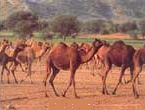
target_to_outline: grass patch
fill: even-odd
[[[62,40],[64,39],[55,37],[53,39],[49,40],[48,41],[54,43],[63,42],[70,43],[75,42],[80,43],[84,42],[87,43],[91,43],[93,40],[93,38],[82,38],[76,37],[75,39],[70,37],[67,37],[65,41]],[[143,46],[145,42],[145,40],[141,40],[127,39],[123,39],[123,41],[127,44],[131,45],[135,47],[136,47],[140,48],[138,47],[143,47]],[[5,37],[12,41],[12,42],[17,41],[15,40],[19,38],[14,36],[16,35],[15,34],[11,32],[0,32],[0,38]],[[35,35],[34,39],[36,39],[38,41],[47,41],[45,40],[43,38],[43,34],[41,33],[36,32],[35,34],[34,32],[34,37]],[[112,44],[114,42],[118,40],[119,39],[103,39],[102,37],[102,40],[106,40],[108,42]]]

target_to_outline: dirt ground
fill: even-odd
[[[116,95],[103,95],[101,94],[102,84],[101,78],[97,75],[97,72],[102,72],[100,71],[96,71],[96,76],[93,76],[90,74],[91,70],[83,69],[79,69],[76,73],[76,82],[77,92],[80,97],[79,99],[74,98],[73,94],[73,90],[72,87],[71,87],[66,96],[68,96],[66,98],[59,96],[61,97],[56,97],[54,94],[50,85],[48,87],[48,91],[49,97],[45,97],[44,94],[44,87],[42,81],[45,75],[45,67],[41,65],[41,66],[38,64],[34,64],[33,69],[33,73],[32,78],[34,82],[33,84],[30,84],[29,78],[24,82],[21,84],[16,84],[13,82],[13,78],[11,75],[11,84],[7,84],[6,81],[6,75],[4,76],[5,82],[2,84],[0,84],[0,110],[145,110],[145,76],[144,72],[142,72],[140,80],[141,81],[141,85],[137,86],[139,87],[139,92],[140,96],[139,99],[135,99],[133,96],[131,83],[123,85],[120,86],[118,90]],[[56,87],[59,94],[61,95],[63,91],[66,87],[69,80],[70,75],[68,71],[61,71],[56,78],[54,82],[55,86]],[[107,87],[110,94],[113,90],[113,89],[117,83],[119,76],[119,68],[113,68],[113,69],[109,74],[107,78]],[[25,73],[21,72],[21,70],[17,70],[16,75],[19,81],[26,75]],[[129,79],[129,73],[127,70],[125,77],[127,79]]]

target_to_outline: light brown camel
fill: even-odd
[[[48,43],[44,43],[43,45],[42,43],[41,49],[37,50],[33,49],[35,48],[30,47],[26,47],[24,50],[24,51],[19,52],[19,53],[16,58],[16,59],[18,63],[14,65],[13,66],[11,70],[12,74],[13,72],[13,75],[16,69],[19,64],[25,64],[27,68],[27,74],[24,79],[21,80],[21,84],[24,80],[27,80],[25,79],[29,76],[31,83],[32,83],[31,75],[32,73],[32,63],[33,63],[35,59],[42,57],[44,54],[49,48],[49,44]]]
[[[80,68],[81,70],[83,66],[84,68],[84,65],[86,69],[90,70],[90,74],[94,76],[95,76],[94,72],[96,64],[95,58],[95,54],[94,56],[90,61],[86,63],[81,65]],[[90,44],[86,43],[82,43],[79,47],[80,54],[83,55],[87,54],[90,50],[92,46]]]
[[[50,79],[49,78],[49,83],[50,83],[56,96],[59,96],[54,86],[53,82],[56,76],[59,72],[61,70],[69,70],[70,72],[70,80],[69,84],[63,94],[64,98],[66,94],[71,85],[73,84],[74,94],[74,95],[76,98],[78,97],[76,92],[75,83],[75,75],[76,71],[80,65],[81,64],[85,63],[91,60],[91,59],[98,50],[102,45],[102,42],[100,40],[96,39],[93,41],[91,50],[85,55],[81,55],[78,50],[78,45],[74,43],[73,45],[69,46],[63,43],[59,43],[56,47],[51,50],[48,56],[47,61],[46,72],[46,76],[44,80],[44,84],[45,88],[46,89],[47,80],[49,76],[51,74]],[[47,90],[46,90],[45,91],[45,95],[47,98]],[[51,69],[52,71],[52,75],[51,73]]]
[[[102,93],[105,94],[109,94],[106,87],[106,79],[108,74],[112,67],[112,64],[117,65],[115,66],[121,67],[121,71],[120,75],[119,80],[113,92],[113,94],[115,94],[117,90],[117,89],[120,84],[122,80],[122,78],[126,69],[127,69],[129,66],[131,75],[131,79],[132,81],[133,73],[133,56],[135,52],[135,50],[132,46],[128,45],[126,45],[123,41],[119,40],[121,41],[116,41],[111,47],[111,48],[108,52],[105,58],[105,71],[102,77],[103,84]]]
[[[16,59],[15,59],[17,55],[20,51],[24,50],[25,46],[26,45],[20,45],[16,46],[15,50],[14,48],[14,52],[13,56],[8,56],[5,52],[6,47],[7,49],[7,45],[2,45],[4,46],[0,53],[0,64],[2,65],[1,78],[1,82],[3,82],[3,77],[4,69],[7,70],[8,74],[7,72],[7,79],[8,77],[7,81],[9,84],[9,76],[10,72],[8,68],[7,67],[8,62],[12,62],[16,63]],[[14,73],[13,76],[15,80],[16,84],[17,82],[15,75]]]
[[[91,45],[87,43],[81,43],[80,47],[79,45],[79,50],[81,55],[84,55],[90,51],[91,47]],[[90,69],[89,64],[89,62],[86,63],[80,66],[80,68],[81,70],[84,65],[86,69]]]
[[[105,41],[104,41],[103,46],[97,52],[95,56],[95,60],[96,60],[96,66],[98,66],[100,64],[101,68],[104,68],[105,67],[105,58],[109,50],[110,50],[111,46],[110,44]],[[99,68],[99,67],[96,67]],[[100,63],[101,63],[101,64]]]
[[[133,59],[134,67],[134,72],[133,70],[134,75],[132,83],[133,91],[135,98],[138,98],[139,96],[139,95],[136,88],[136,81],[140,73],[141,73],[143,64],[145,64],[145,47],[144,47],[140,49],[135,52]]]

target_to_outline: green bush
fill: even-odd
[[[86,22],[81,25],[81,31],[87,33],[96,33],[105,34],[109,34],[115,32],[115,25],[112,23],[114,22],[102,20],[93,20],[91,21]]]
[[[61,35],[65,40],[66,36],[70,36],[75,33],[78,33],[80,29],[79,28],[79,24],[80,24],[77,18],[77,17],[65,15],[60,15],[62,16],[59,16],[55,18],[54,19],[52,22],[51,28],[54,33],[60,33]]]
[[[19,12],[14,13],[7,18],[9,19],[7,19],[5,24],[6,28],[15,32],[19,34],[24,37],[24,36],[31,35],[34,31],[38,29],[39,25],[38,21],[38,17],[30,12],[23,11],[19,11]]]

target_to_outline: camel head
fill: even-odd
[[[16,53],[17,53],[24,50],[27,46],[26,44],[20,44],[16,46],[14,50]]]
[[[6,51],[4,50],[10,46],[8,45],[10,45],[8,40],[7,39],[3,39],[1,42],[0,48],[0,52],[2,51]]]
[[[3,39],[1,43],[3,46],[9,46],[9,41],[7,39]]]
[[[78,49],[79,47],[79,45],[75,42],[74,42],[69,46],[75,49]]]
[[[113,44],[113,46],[118,45],[125,45],[125,43],[121,40],[117,40],[119,41],[115,41]]]
[[[48,50],[50,48],[50,44],[47,42],[46,42],[42,44],[42,46],[47,52],[47,48]]]
[[[100,39],[96,39],[92,42],[92,46],[95,48],[100,48],[103,44],[103,43]]]
[[[51,45],[47,42],[44,42],[42,45],[42,52],[40,56],[40,57],[44,55],[45,53],[51,49]]]

